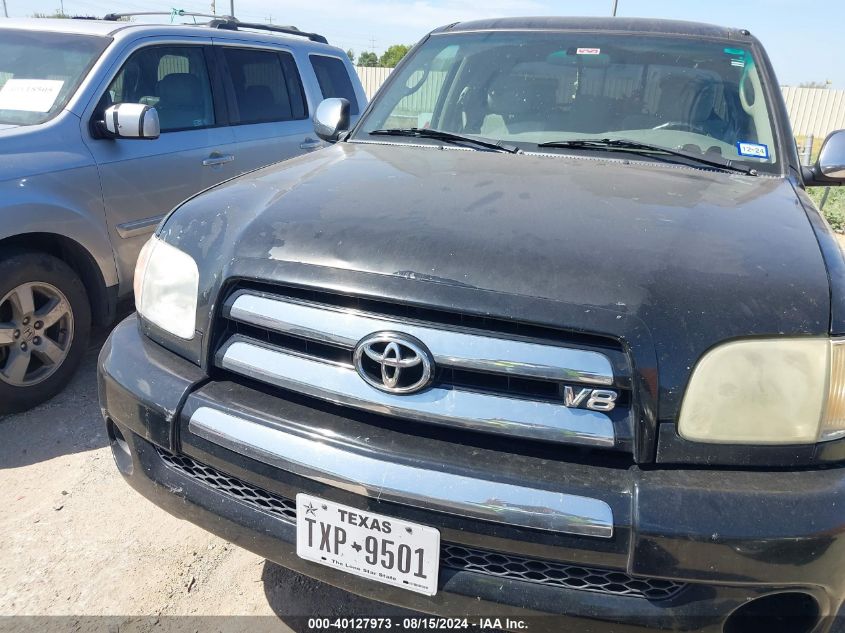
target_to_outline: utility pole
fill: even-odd
[[[616,17],[615,16],[617,15],[618,1],[619,0],[613,0],[612,12],[612,16]]]
[[[7,19],[9,17],[6,2],[6,0],[2,0],[3,6],[4,15]]]
[[[233,17],[234,17],[235,13],[234,12],[234,0],[230,0],[230,16]]]
[[[216,0],[211,0],[211,5],[210,3],[211,11],[212,15],[216,15]]]
[[[374,52],[375,52],[375,38],[371,37],[370,39],[371,47],[371,51]]]

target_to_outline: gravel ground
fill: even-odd
[[[89,630],[96,627],[106,631],[179,629],[190,630],[303,630],[302,615],[378,615],[379,606],[281,568],[170,515],[134,492],[121,478],[112,460],[98,406],[95,371],[99,343],[90,350],[72,384],[52,401],[27,413],[0,417],[0,595],[0,630]],[[225,615],[269,616],[236,624],[222,618],[196,625],[196,619],[167,616],[221,616]],[[2,616],[112,616],[81,621],[67,617],[43,619],[6,618]]]

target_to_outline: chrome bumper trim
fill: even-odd
[[[612,365],[607,357],[598,352],[477,335],[412,323],[407,321],[289,300],[281,300],[247,292],[240,292],[227,304],[230,318],[294,336],[351,348],[364,337],[375,332],[395,330],[416,337],[428,347],[438,365],[470,370],[551,380],[612,386],[614,379]]]
[[[208,407],[200,407],[192,415],[188,425],[190,432],[220,446],[295,474],[361,495],[465,517],[542,530],[611,539],[613,533],[613,515],[610,506],[601,500],[418,468],[341,449],[326,443],[286,432]]]
[[[612,420],[602,412],[571,408],[547,402],[511,398],[455,389],[432,388],[422,392],[408,395],[393,395],[371,387],[349,366],[326,362],[244,341],[242,337],[234,336],[221,350],[216,363],[222,368],[261,381],[335,403],[383,414],[482,432],[510,435],[522,438],[591,446],[614,447],[615,435]]]

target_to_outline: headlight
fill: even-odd
[[[192,339],[195,332],[196,311],[199,275],[196,263],[190,256],[154,236],[145,245],[140,254],[136,265],[134,281],[135,302],[138,313],[151,323],[183,339]]]
[[[706,353],[694,370],[683,401],[679,421],[679,433],[683,438],[700,442],[740,444],[805,444],[845,437],[845,342],[810,338],[737,341],[721,345]]]

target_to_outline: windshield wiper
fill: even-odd
[[[683,158],[701,164],[720,169],[734,171],[754,176],[758,175],[757,170],[743,166],[733,164],[731,160],[725,159],[719,160],[650,144],[622,139],[575,139],[573,140],[547,142],[538,144],[539,148],[590,149],[612,151],[623,151],[649,153],[658,153]]]
[[[392,129],[379,129],[369,132],[370,135],[400,136],[422,138],[426,138],[443,141],[452,144],[468,143],[494,151],[511,153],[514,154],[520,152],[519,148],[499,142],[481,139],[429,128],[396,128]]]

